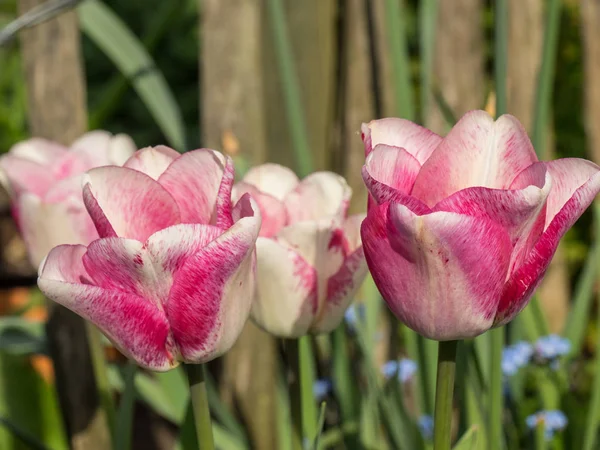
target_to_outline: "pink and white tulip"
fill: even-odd
[[[484,111],[474,111],[465,115],[444,138],[411,122],[400,119],[375,120],[362,128],[367,159],[363,171],[363,177],[372,198],[367,217],[362,226],[361,233],[367,262],[376,284],[393,313],[406,325],[428,338],[442,340],[470,338],[511,321],[525,306],[542,279],[561,238],[590,204],[600,190],[600,168],[589,161],[572,158],[540,163],[524,129],[514,116],[505,115],[495,121]]]
[[[180,362],[203,363],[220,356],[233,345],[249,315],[255,287],[255,244],[261,225],[260,212],[249,196],[242,196],[233,208],[230,200],[234,174],[231,159],[211,150],[201,149],[180,155],[166,146],[139,150],[121,167],[104,167],[89,170],[84,178],[83,200],[100,237],[89,245],[62,245],[53,249],[40,267],[38,285],[47,296],[97,325],[121,351],[146,368],[159,371],[169,370]]]
[[[84,207],[81,192],[81,180],[84,172],[92,168],[107,165],[121,165],[137,150],[131,138],[125,135],[113,135],[103,131],[95,131],[86,134],[72,144],[70,149],[59,144],[38,138],[33,138],[19,143],[12,147],[8,153],[0,157],[0,181],[11,196],[13,215],[22,234],[28,250],[30,260],[36,268],[54,246],[62,244],[86,244],[99,237]]]
[[[316,172],[300,181],[290,169],[274,164],[264,164],[250,170],[241,182],[234,185],[233,200],[248,193],[257,201],[263,220],[260,236],[257,241],[257,296],[252,307],[252,318],[260,327],[279,337],[295,338],[310,333],[323,333],[331,331],[339,324],[356,291],[365,278],[367,270],[359,234],[359,227],[364,215],[346,216],[352,191],[343,178],[331,172]]]

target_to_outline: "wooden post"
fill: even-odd
[[[454,113],[458,117],[470,110],[484,107],[485,97],[483,10],[484,6],[482,0],[456,0],[452,1],[439,1],[438,18],[436,36],[436,47],[434,59],[434,73],[433,80]],[[448,128],[439,107],[433,98],[429,116],[426,121],[429,128],[441,134],[445,135]]]
[[[538,75],[541,63],[542,51],[542,45],[544,37],[544,2],[540,0],[510,0],[509,5],[509,12],[508,75],[507,83],[508,99],[508,112],[518,118],[529,132],[532,127]],[[542,282],[537,292],[551,332],[560,332],[564,325],[568,310],[569,293],[569,280],[562,244],[558,249]],[[553,142],[547,142],[545,159],[551,159],[553,152]],[[549,125],[548,136],[552,136]]]
[[[265,162],[267,156],[266,123],[262,85],[261,28],[265,28],[261,11],[262,0],[202,0],[201,5],[201,43],[200,66],[202,82],[201,97],[201,119],[203,135],[203,145],[244,157],[251,166]],[[276,344],[274,338],[248,322],[236,344],[223,358],[224,369],[221,381],[221,392],[228,402],[240,406],[244,421],[248,426],[253,449],[277,450],[276,412],[275,408],[277,364],[276,357]]]
[[[68,144],[87,130],[87,119],[85,85],[80,47],[80,38],[76,14],[68,12],[33,28],[24,31],[21,36],[22,53],[28,94],[28,114],[31,134]],[[47,326],[47,335],[56,373],[56,385],[68,435],[73,449],[78,450],[105,449],[110,447],[110,438],[105,416],[100,407],[88,347],[84,321],[68,310],[58,305],[50,305],[50,314]],[[19,0],[19,12],[23,13],[45,2],[45,0]]]
[[[331,130],[333,125],[335,102],[335,76],[336,20],[337,0],[284,0],[284,4],[288,28],[301,91],[308,136],[314,163],[314,170],[326,170],[331,168],[330,154]],[[271,29],[266,22],[263,28],[263,75],[265,98],[267,140],[270,160],[294,168],[293,147],[282,105],[282,94]],[[262,7],[264,21],[268,20],[267,7]]]

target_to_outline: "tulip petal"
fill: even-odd
[[[180,156],[180,154],[171,148],[164,146],[158,146],[154,147],[147,147],[136,152],[125,162],[124,167],[142,172],[149,176],[155,180],[158,180],[160,176],[168,167],[172,162]]]
[[[342,176],[329,172],[315,172],[303,179],[287,196],[285,200],[285,205],[288,215],[289,223],[293,223],[303,221],[324,219],[337,217],[342,218],[347,212],[352,191]]]
[[[540,164],[542,170],[535,170],[537,177],[531,181],[535,183],[521,189],[506,190],[492,189],[481,187],[474,187],[461,190],[444,199],[434,207],[432,211],[440,211],[453,212],[474,217],[483,217],[496,223],[506,230],[513,245],[509,275],[514,267],[519,266],[537,241],[543,230],[546,201],[551,190],[552,182],[551,176],[545,171],[542,163],[537,163],[529,167],[539,169]],[[529,174],[526,170],[523,177]]]
[[[382,144],[405,149],[410,154],[422,165],[429,157],[442,140],[440,136],[425,128],[405,119],[391,118],[386,118],[372,121],[368,124],[363,124],[361,128],[363,141],[365,146],[365,154],[367,157],[377,145]]]
[[[108,163],[114,165],[122,166],[137,150],[137,146],[131,137],[125,134],[118,134],[113,136],[109,144],[108,153]]]
[[[318,309],[315,315],[319,317],[327,298],[328,280],[339,271],[346,257],[350,252],[348,243],[341,225],[331,220],[322,220],[320,221],[312,221],[298,222],[282,229],[278,236],[278,242],[301,256],[307,264],[315,270],[317,275],[317,295]]]
[[[112,291],[81,283],[81,279],[90,278],[82,263],[82,257],[86,249],[82,246],[63,245],[53,249],[40,269],[38,285],[44,294],[48,297],[98,326],[119,349],[146,369],[162,371],[168,370],[177,365],[175,351],[169,332],[169,326],[163,311],[150,302],[138,296],[118,291]]]
[[[481,186],[496,189],[507,189],[515,176],[538,160],[524,127],[513,117],[508,115],[501,116],[496,122],[484,111],[472,111],[464,116],[451,130],[420,170],[411,194],[431,206],[456,192],[469,187]]]
[[[362,284],[368,272],[368,267],[364,256],[364,252],[362,246],[348,256],[338,272],[328,280],[327,287],[327,299],[317,319],[311,329],[315,333],[328,333],[337,327],[341,322],[344,316],[345,311],[353,300],[356,292]]]
[[[244,194],[250,194],[253,199],[257,203],[261,213],[262,221],[260,236],[267,237],[271,237],[277,234],[287,223],[287,212],[285,206],[281,201],[269,194],[264,193],[251,184],[242,181],[233,185],[232,196],[232,201],[236,201]]]
[[[547,204],[547,218],[552,217],[538,241],[521,266],[514,271],[505,285],[494,323],[495,326],[500,326],[512,320],[527,304],[530,298],[542,279],[548,267],[562,237],[588,207],[600,191],[600,173],[598,167],[587,161],[571,159],[553,161],[546,164],[554,183]],[[580,183],[579,187],[572,188]],[[557,213],[553,212],[560,207]]]
[[[17,196],[24,192],[29,192],[40,197],[42,197],[50,187],[56,180],[54,174],[46,167],[34,161],[10,154],[0,157],[0,167],[3,172],[3,183],[12,197]]]
[[[257,249],[257,294],[252,306],[252,317],[256,324],[275,336],[286,338],[297,338],[307,333],[311,325],[318,308],[317,289],[317,274],[314,268],[298,253],[273,239],[259,238],[256,245]]]
[[[254,215],[240,218],[232,227],[182,264],[174,274],[173,283],[166,309],[172,331],[184,361],[191,363],[202,363],[214,359],[230,349],[241,332],[249,314],[255,290],[255,259],[254,248],[260,229],[260,215],[256,212],[259,208],[245,195],[240,201],[248,204],[239,209]]]
[[[16,205],[19,212],[19,219],[20,229],[27,247],[30,261],[36,268],[52,248],[61,244],[88,244],[93,240],[98,238],[98,234],[91,219],[86,210],[81,197],[80,176],[54,184],[42,200],[36,195],[25,193],[18,198]]]
[[[95,130],[85,134],[74,142],[71,147],[71,153],[75,154],[89,161],[90,167],[97,167],[107,165],[116,165],[121,166],[130,158],[137,148],[131,137],[125,134],[113,135],[105,130]]]
[[[410,194],[415,180],[421,167],[420,163],[409,153],[402,148],[393,147],[379,143],[367,157],[365,165],[362,170],[363,179],[369,192],[378,204],[392,201],[398,193],[405,194]]]
[[[37,163],[43,165],[49,164],[62,158],[68,154],[68,149],[60,144],[41,138],[30,138],[30,139],[20,142],[11,147],[8,154],[14,156],[29,160]]]
[[[108,152],[113,134],[103,130],[94,130],[83,135],[72,143],[70,153],[89,162],[91,168],[106,165],[108,164]]]
[[[480,334],[491,326],[508,268],[511,250],[511,242],[506,232],[497,224],[485,218],[476,218],[449,212],[435,212],[420,217],[403,204],[385,204],[372,209],[363,223],[361,232],[366,259],[375,282],[391,310],[403,323],[428,338],[439,340],[450,340],[468,338]]]
[[[352,252],[362,245],[361,239],[360,232],[361,225],[365,218],[366,218],[366,214],[360,213],[348,217],[344,222],[343,227],[343,231],[345,236],[348,243],[348,248],[350,252]]]
[[[171,280],[163,267],[159,264],[155,264],[142,242],[136,240],[114,237],[95,240],[91,243],[82,259],[83,264],[92,279],[92,284],[109,291],[117,291],[135,295],[146,299],[162,309],[162,305],[167,299]]]
[[[545,229],[549,226],[553,219],[573,196],[577,189],[594,179],[600,170],[599,166],[587,160],[576,158],[565,158],[544,163],[552,178],[553,185],[549,196],[546,214]]]
[[[160,184],[141,172],[122,167],[111,166],[92,169],[84,175],[83,199],[86,207],[96,227],[100,237],[109,237],[116,236],[135,239],[143,242],[151,235],[157,231],[180,222],[180,214],[177,205],[172,197]]]
[[[223,228],[231,227],[231,190],[233,183],[233,168],[231,159],[215,151],[207,149],[200,149],[185,153],[175,160],[160,177],[158,181],[175,199],[181,212],[181,222],[186,223],[194,223],[215,224]]]
[[[267,163],[251,168],[244,176],[243,181],[254,186],[263,193],[268,194],[281,201],[285,199],[286,195],[294,189],[299,182],[298,178],[294,172],[288,168],[274,163]]]

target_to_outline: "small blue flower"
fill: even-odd
[[[396,375],[398,371],[399,363],[397,360],[390,360],[386,362],[385,362],[381,368],[381,372],[386,380],[390,379],[391,378],[395,375]]]
[[[428,415],[424,415],[419,418],[418,422],[418,426],[422,436],[426,441],[430,441],[432,439],[433,435],[434,422],[432,417]]]
[[[323,400],[330,393],[332,389],[332,382],[328,379],[319,379],[314,382],[313,387],[313,394],[317,401],[319,402]]]
[[[550,335],[539,338],[535,344],[535,353],[537,357],[543,361],[549,361],[569,353],[571,346],[571,342],[567,339],[555,334]]]
[[[362,321],[365,315],[365,304],[353,304],[345,311],[344,315],[344,319],[350,330],[354,330],[356,325],[359,320]]]
[[[562,411],[558,410],[549,410],[547,411],[541,411],[527,417],[526,422],[528,428],[535,429],[538,425],[543,423],[544,427],[544,433],[546,440],[551,440],[554,436],[555,432],[563,430],[568,425],[568,419]]]
[[[405,383],[409,381],[413,376],[417,370],[417,366],[416,362],[410,359],[406,358],[402,358],[398,363],[398,378],[401,383]]]
[[[502,360],[501,364],[503,373],[506,376],[514,375],[519,369],[525,366],[529,363],[534,352],[533,348],[531,344],[523,341],[521,341],[503,349]]]

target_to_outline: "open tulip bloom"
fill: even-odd
[[[363,171],[363,177],[372,198],[361,232],[367,263],[377,286],[393,313],[406,325],[426,337],[441,341],[471,338],[510,321],[523,309],[539,284],[562,237],[590,204],[600,189],[600,168],[589,161],[572,158],[540,163],[524,129],[514,117],[505,115],[495,121],[484,111],[474,111],[465,115],[444,138],[407,120],[397,119],[375,120],[362,128],[367,159]]]
[[[310,333],[323,333],[331,331],[343,320],[344,314],[355,292],[365,278],[367,270],[359,234],[359,227],[364,215],[346,216],[352,191],[343,178],[331,172],[316,172],[300,181],[290,169],[274,164],[267,164],[251,169],[241,181],[234,186],[233,200],[248,192],[255,199],[261,211],[262,227],[257,243],[257,296],[252,308],[252,319],[267,331],[279,337],[294,338]]]
[[[18,143],[0,158],[0,180],[10,195],[13,215],[26,243],[30,260],[34,266],[38,266],[48,252],[55,246],[62,244],[87,244],[99,237],[83,203],[81,191],[81,180],[84,172],[95,167],[110,165],[121,165],[131,156],[136,149],[132,139],[125,135],[113,136],[109,133],[102,131],[94,131],[86,134],[74,142],[70,149],[59,144],[38,138],[34,138]]]
[[[233,181],[232,160],[212,150],[200,149],[182,155],[165,146],[139,150],[122,167],[110,166],[90,170],[83,179],[83,201],[100,237],[88,245],[62,245],[54,248],[40,266],[38,284],[44,294],[98,326],[120,350],[145,368],[160,371],[168,370],[181,362],[202,363],[218,357],[233,345],[248,317],[254,293],[255,243],[261,225],[260,212],[249,196],[242,196],[233,207],[230,200]]]

